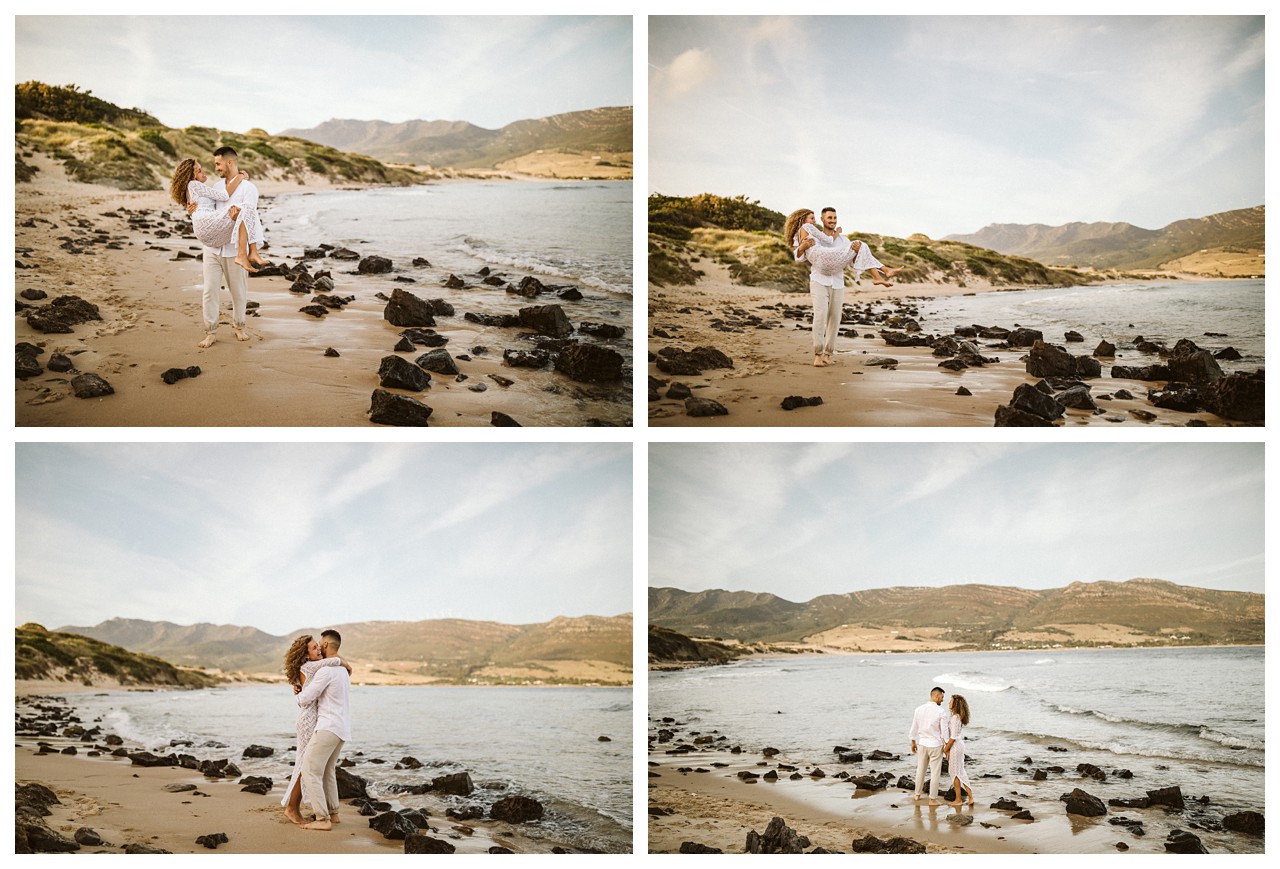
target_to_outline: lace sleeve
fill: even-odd
[[[316,671],[322,667],[331,666],[341,666],[342,662],[338,656],[333,658],[326,658],[304,662],[301,668],[301,672],[309,679],[314,675]]]
[[[193,199],[204,197],[210,198],[216,201],[227,201],[229,197],[226,193],[196,180],[192,180],[188,185],[188,193],[190,198]]]

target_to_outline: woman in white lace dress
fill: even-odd
[[[208,184],[208,176],[197,161],[188,157],[178,164],[171,179],[170,192],[174,201],[185,207],[194,202],[197,206],[191,217],[196,237],[208,248],[220,248],[236,239],[237,253],[234,261],[248,272],[256,272],[254,265],[270,265],[258,253],[256,244],[252,240],[259,237],[259,217],[256,207],[246,204],[217,211],[216,202],[227,202],[241,181],[247,179],[247,174],[242,171],[227,183],[225,192]]]
[[[805,259],[825,274],[838,274],[847,267],[855,270],[855,277],[865,271],[870,271],[875,277],[875,285],[891,287],[890,279],[902,270],[886,267],[873,256],[868,245],[852,239],[847,247],[838,243],[824,232],[817,222],[813,211],[801,208],[789,216],[784,227],[784,235],[797,260]]]
[[[295,694],[299,692],[307,679],[311,678],[321,666],[344,666],[350,673],[350,666],[337,657],[322,658],[319,644],[310,634],[297,637],[284,656],[284,669],[287,680],[292,686]],[[297,746],[293,772],[281,802],[287,817],[294,823],[300,825],[304,822],[300,812],[301,798],[300,775],[302,767],[302,761],[307,745],[315,731],[318,715],[316,702],[299,707],[296,720],[297,732]]]
[[[969,796],[968,802],[971,807],[975,804],[975,798],[965,766],[965,746],[962,729],[970,722],[970,711],[966,699],[961,695],[953,693],[949,706],[950,713],[949,732],[951,737],[944,747],[944,753],[947,758],[949,770],[952,776],[955,800],[947,803],[958,808],[963,802],[963,791],[967,791]]]

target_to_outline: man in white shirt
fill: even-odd
[[[930,693],[930,700],[915,709],[909,733],[912,750],[918,757],[914,796],[916,802],[921,798],[926,764],[930,773],[929,806],[938,806],[938,795],[943,755],[943,747],[949,738],[949,723],[947,713],[942,704],[946,693],[939,687],[933,687]]]
[[[219,320],[219,292],[224,281],[232,298],[233,330],[237,341],[247,341],[248,337],[244,330],[246,319],[247,295],[247,272],[233,260],[237,254],[236,238],[233,233],[232,239],[220,249],[205,247],[203,253],[204,286],[202,303],[206,338],[198,346],[207,347],[213,345]],[[227,182],[238,174],[237,152],[228,145],[214,150],[215,171],[221,178],[211,186],[225,193]],[[241,207],[246,204],[257,206],[259,193],[255,185],[246,179],[239,184],[225,203],[216,203],[221,208]],[[247,239],[250,244],[261,244],[263,240],[260,221],[256,238]]]
[[[299,706],[316,701],[318,714],[315,733],[307,745],[304,757],[297,760],[303,766],[300,775],[303,802],[309,804],[316,820],[301,826],[313,830],[331,830],[339,807],[336,777],[336,764],[342,747],[351,735],[351,716],[349,698],[350,679],[344,666],[320,668],[296,696]],[[322,634],[325,657],[335,656],[341,643],[340,634],[329,629]]]
[[[815,366],[829,365],[842,315],[844,291],[843,269],[833,274],[823,273],[816,264],[811,266],[810,289],[813,305],[812,331],[814,348]],[[833,207],[825,207],[820,214],[822,224],[825,229],[833,232],[837,230],[838,222],[836,211]],[[844,237],[840,235],[832,241],[838,244]]]

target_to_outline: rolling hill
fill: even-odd
[[[476,683],[630,684],[632,619],[629,614],[612,617],[583,616],[527,625],[453,619],[406,622],[365,622],[328,626],[303,627],[278,637],[250,627],[204,624],[189,625],[117,618],[92,626],[67,627],[62,629],[184,664],[249,674],[280,674],[283,654],[294,637],[307,632],[317,636],[324,627],[335,627],[343,636],[343,649],[359,667],[356,679],[379,675],[385,681]]]
[[[602,177],[630,177],[633,135],[631,107],[606,107],[517,121],[495,130],[479,127],[464,121],[414,120],[398,123],[374,120],[332,119],[310,129],[288,129],[280,135],[298,137],[393,162],[461,169],[509,169],[519,172],[522,165],[532,165],[530,155],[540,155],[545,162],[553,155],[577,157],[580,168],[599,170],[595,173]]]
[[[305,184],[315,182],[406,185],[422,183],[436,176],[409,168],[388,166],[366,155],[348,153],[298,137],[272,136],[257,128],[240,134],[201,126],[172,129],[141,109],[123,109],[74,86],[53,86],[36,81],[15,85],[16,145],[16,180],[29,180],[35,168],[22,159],[34,151],[46,153],[62,164],[68,175],[76,180],[130,190],[166,190],[175,165],[186,156],[209,160],[213,149],[228,144],[240,154],[240,165],[254,178],[284,180]]]
[[[991,224],[975,233],[947,235],[945,239],[989,248],[998,252],[1029,257],[1050,265],[1119,269],[1177,269],[1229,276],[1262,274],[1264,270],[1265,206],[1259,206],[1177,221],[1157,230],[1144,229],[1128,223],[1071,223],[1061,226],[1010,224]]]
[[[1040,645],[1248,644],[1264,642],[1264,595],[1193,588],[1154,579],[1132,579],[1125,582],[1074,583],[1060,589],[1032,590],[1003,586],[966,584],[938,588],[896,587],[818,597],[801,604],[768,594],[714,590],[693,593],[671,588],[649,589],[649,622],[694,637],[733,638],[744,642],[801,640],[854,647],[878,631],[877,643],[887,636],[912,636],[953,647],[982,648]]]
[[[119,684],[125,686],[157,686],[187,688],[209,687],[223,681],[220,677],[199,671],[179,667],[153,656],[134,653],[118,646],[72,632],[50,632],[39,624],[27,623],[15,629],[15,679],[76,682],[86,685]]]

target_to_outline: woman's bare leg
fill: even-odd
[[[963,789],[958,777],[953,777],[953,792],[955,797],[955,801],[947,801],[947,805],[959,807],[963,804]]]
[[[289,795],[289,799],[286,805],[285,810],[286,817],[293,823],[300,826],[305,822],[300,813],[301,798],[300,777],[299,777]]]
[[[245,227],[242,222],[238,227],[237,238],[237,254],[233,261],[248,272],[252,273],[258,271],[250,261],[248,254],[248,235]]]
[[[250,243],[248,247],[248,257],[250,261],[258,265],[267,266],[272,264],[269,261],[265,259],[258,253],[257,244],[255,243]]]

